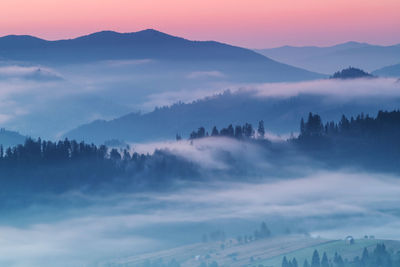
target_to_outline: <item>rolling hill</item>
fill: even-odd
[[[384,67],[379,69],[372,72],[372,74],[379,76],[386,77],[400,77],[400,63],[393,65]]]
[[[274,97],[265,98],[261,97],[255,97],[252,93],[244,92],[232,93],[228,92],[189,103],[179,103],[174,105],[156,109],[148,113],[131,113],[109,121],[99,120],[78,127],[64,135],[69,138],[99,143],[114,139],[129,142],[157,141],[173,139],[178,132],[186,139],[192,131],[203,125],[209,132],[215,124],[218,128],[225,127],[231,123],[242,125],[247,122],[257,125],[259,120],[264,120],[267,131],[280,134],[287,134],[291,132],[298,132],[300,119],[306,117],[310,111],[319,113],[326,120],[339,120],[342,114],[350,115],[356,115],[362,112],[374,114],[380,109],[396,109],[400,103],[400,99],[395,97],[388,98],[382,97],[374,97],[370,99],[362,98],[350,98],[343,102],[338,98],[320,95],[304,94],[286,98]]]

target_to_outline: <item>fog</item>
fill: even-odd
[[[350,235],[357,237],[373,235],[377,238],[400,239],[399,207],[400,181],[397,174],[368,171],[357,166],[348,166],[334,169],[315,159],[309,158],[288,146],[285,141],[289,136],[267,132],[266,139],[272,141],[273,150],[253,142],[220,137],[194,140],[137,143],[130,143],[131,152],[150,153],[159,150],[190,162],[199,173],[202,179],[173,180],[173,185],[163,190],[122,191],[106,190],[91,192],[83,189],[60,194],[49,193],[38,196],[22,195],[17,192],[10,192],[0,197],[24,199],[22,207],[2,207],[7,214],[0,219],[0,265],[15,267],[30,266],[101,266],[102,262],[147,252],[200,242],[203,234],[218,230],[224,231],[229,239],[241,234],[251,233],[264,220],[275,236],[283,235],[288,228],[293,234],[308,234],[314,237],[337,239]],[[329,110],[334,106],[340,110],[345,103],[365,103],[359,107],[384,108],[399,108],[400,84],[396,79],[383,78],[348,80],[324,80],[290,83],[249,83],[241,82],[216,69],[186,69],[182,66],[169,70],[152,60],[132,60],[128,61],[108,61],[91,64],[56,66],[52,67],[2,63],[0,69],[0,125],[34,137],[56,139],[80,124],[99,119],[111,119],[133,112],[148,112],[159,106],[170,105],[179,101],[190,102],[229,90],[234,94],[259,100],[284,99],[306,95],[322,96],[318,104]],[[292,116],[283,116],[280,120],[287,124]],[[307,105],[302,108],[316,113]],[[335,111],[335,118],[342,115]],[[292,111],[298,115],[300,109]]]
[[[193,161],[208,178],[206,182],[194,181],[167,191],[147,191],[132,193],[86,193],[79,191],[70,192],[60,195],[43,195],[44,200],[34,201],[26,208],[10,212],[8,218],[2,220],[0,227],[0,264],[10,266],[65,266],[91,266],[122,257],[201,241],[202,234],[217,230],[224,230],[228,238],[234,238],[239,234],[250,233],[263,221],[267,222],[273,235],[282,235],[286,227],[294,233],[306,232],[315,237],[340,239],[350,234],[356,237],[373,234],[377,238],[400,239],[398,208],[399,204],[400,182],[394,174],[368,172],[358,169],[327,170],[317,163],[300,155],[290,154],[291,161],[282,159],[278,166],[274,160],[275,155],[268,155],[268,151],[252,143],[222,138],[207,138],[201,140],[134,145],[133,150],[150,152],[157,148],[165,148],[168,152]],[[230,170],[235,169],[238,159],[242,160],[241,165],[248,171],[240,173],[235,179],[225,179]],[[229,160],[221,156],[230,153]],[[277,176],[275,168],[280,168]]]
[[[340,103],[359,97],[373,103],[377,97],[385,99],[399,96],[400,85],[395,79],[387,78],[381,78],[365,80],[360,79],[348,81],[324,80],[305,82],[279,83],[248,83],[236,80],[232,74],[224,73],[216,69],[209,69],[200,67],[196,69],[187,66],[144,59],[145,60],[130,60],[104,61],[93,63],[74,65],[51,66],[33,65],[10,62],[1,62],[0,71],[0,121],[3,127],[36,137],[55,139],[60,137],[65,133],[82,124],[98,119],[110,120],[132,112],[150,112],[156,107],[168,105],[181,101],[189,102],[216,94],[229,89],[233,92],[247,92],[251,95],[264,98],[278,97],[287,98],[303,94],[324,95],[329,96],[328,100]]]
[[[172,193],[163,194],[123,195],[91,200],[91,207],[64,211],[62,217],[69,212],[74,214],[73,218],[59,218],[52,222],[41,220],[19,227],[4,224],[0,227],[2,263],[11,266],[52,266],[56,261],[58,266],[83,266],[88,262],[130,255],[183,243],[183,235],[197,243],[203,233],[217,229],[224,229],[233,238],[242,231],[240,220],[255,222],[265,220],[273,227],[279,220],[295,230],[303,227],[314,236],[321,236],[327,238],[342,238],[348,234],[359,237],[369,233],[379,238],[395,239],[400,238],[398,216],[391,211],[399,206],[400,182],[394,177],[378,174],[339,172],[334,173],[320,171],[308,176],[286,181],[272,181],[268,183],[249,184],[243,183],[213,184],[199,188],[187,189]],[[56,212],[53,217],[61,216]],[[204,227],[205,223],[209,225],[208,229]],[[159,239],[153,233],[159,233]],[[77,197],[73,195],[67,197]]]
[[[269,84],[252,85],[243,87],[247,90],[251,90],[255,88],[257,92],[257,96],[266,97],[284,97],[295,96],[301,94],[307,94],[324,95],[337,98],[336,100],[345,101],[352,98],[365,98],[367,99],[373,97],[396,97],[400,95],[400,85],[395,78],[362,78],[358,79],[350,79],[346,80],[334,79],[330,79],[306,82],[291,83]]]

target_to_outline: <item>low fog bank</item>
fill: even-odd
[[[157,107],[171,105],[180,101],[187,103],[217,94],[229,89],[233,92],[246,92],[246,98],[255,96],[267,106],[271,103],[276,113],[289,119],[286,128],[272,126],[271,131],[282,133],[290,132],[296,125],[292,125],[294,120],[310,110],[309,105],[316,107],[315,112],[324,110],[323,106],[319,107],[320,99],[302,100],[301,95],[325,96],[322,101],[329,116],[339,116],[343,112],[349,115],[355,112],[374,112],[380,108],[391,108],[398,105],[400,85],[395,79],[381,78],[370,80],[359,79],[346,81],[336,80],[319,80],[307,82],[265,83],[253,79],[237,80],[234,75],[219,69],[211,69],[206,66],[189,66],[143,59],[145,60],[136,60],[101,61],[94,64],[83,64],[56,66],[52,67],[11,62],[2,62],[0,68],[0,85],[2,89],[0,93],[0,122],[4,128],[18,131],[22,134],[37,137],[56,139],[80,125],[100,119],[111,120],[133,112],[147,113],[152,111]],[[293,101],[300,96],[299,105],[290,110],[282,100]],[[215,114],[217,125],[234,120],[226,114],[222,114],[224,119],[220,118]],[[249,109],[239,119],[249,121],[254,114],[250,108],[245,109]],[[172,137],[169,133],[157,140],[164,140]],[[354,109],[349,109],[352,101],[358,103]],[[195,113],[191,113],[186,115],[189,119]],[[247,106],[255,105],[253,100]],[[85,140],[89,140],[91,136],[85,136]],[[341,105],[345,105],[341,111]]]
[[[125,191],[108,193],[103,190],[97,193],[77,190],[58,194],[45,194],[36,197],[24,208],[8,212],[7,218],[2,218],[0,226],[0,263],[9,266],[94,266],[98,263],[113,259],[202,241],[202,235],[217,231],[223,231],[227,238],[235,238],[239,235],[252,234],[262,221],[266,222],[274,237],[290,233],[337,239],[350,235],[357,237],[374,234],[376,238],[400,239],[398,205],[399,207],[400,181],[397,175],[366,171],[359,168],[347,169],[328,169],[322,164],[291,150],[277,155],[275,148],[286,144],[279,142],[269,143],[265,148],[253,142],[219,137],[177,142],[135,145],[132,149],[152,153],[156,148],[192,161],[207,179],[182,182],[177,179],[176,186],[167,190],[131,192]]]
[[[60,196],[53,196],[53,201],[38,204],[20,213],[19,226],[3,222],[0,227],[0,243],[1,263],[11,266],[90,266],[86,264],[190,243],[200,242],[202,234],[214,231],[224,231],[229,239],[241,234],[251,233],[264,220],[274,236],[281,235],[288,231],[295,233],[308,233],[314,236],[339,239],[349,234],[358,237],[373,235],[377,238],[400,239],[398,205],[399,207],[400,182],[397,177],[385,174],[344,171],[331,172],[319,169],[305,176],[286,180],[277,179],[255,183],[237,182],[217,182],[189,187],[172,192],[161,193],[117,194],[105,196],[94,196],[71,192]],[[60,199],[77,204],[64,209],[56,208]],[[31,213],[37,214],[35,218],[28,218]],[[79,202],[90,203],[86,205],[78,205]]]
[[[114,258],[199,242],[203,234],[223,230],[229,238],[235,238],[239,234],[251,234],[262,221],[266,222],[273,235],[282,235],[289,232],[329,238],[342,238],[349,234],[358,237],[373,235],[377,238],[400,239],[399,210],[400,181],[397,174],[369,169],[365,166],[349,164],[337,167],[321,160],[304,155],[285,142],[283,137],[270,133],[267,140],[258,140],[264,146],[252,141],[240,141],[230,138],[211,138],[151,143],[131,143],[132,152],[161,155],[145,162],[138,177],[144,181],[152,180],[159,186],[150,190],[133,190],[136,185],[114,187],[113,180],[94,192],[84,187],[61,193],[47,192],[37,196],[19,190],[2,192],[0,198],[5,200],[0,206],[7,215],[0,218],[0,264],[12,267],[88,266]],[[36,80],[27,78],[25,73],[33,73],[37,68],[4,68],[0,70],[5,79],[0,80],[1,91],[0,96],[0,121],[3,125],[27,134],[56,137],[79,124],[101,118],[114,118],[135,110],[152,110],[155,106],[169,104],[179,101],[191,101],[230,88],[231,94],[219,100],[233,99],[232,109],[242,116],[239,121],[221,114],[212,123],[225,127],[229,123],[255,122],[264,118],[267,130],[279,129],[283,132],[298,131],[300,118],[311,111],[321,113],[324,120],[339,119],[342,114],[353,115],[362,112],[373,114],[380,109],[398,109],[400,101],[400,83],[393,79],[354,80],[350,81],[326,80],[297,83],[256,84],[234,83],[228,80],[225,73],[210,69],[181,71],[171,75],[157,70],[147,76],[142,73],[153,67],[152,61],[135,62],[104,62],[98,66],[71,66],[49,71],[62,79]],[[191,131],[205,125],[199,120],[193,121],[194,113],[183,113],[194,125],[184,125]],[[179,127],[165,134],[164,139],[174,137]],[[191,172],[182,179],[177,175],[187,167]],[[236,99],[246,99],[246,114]],[[204,121],[209,121],[210,114],[205,114]],[[175,115],[170,120],[181,122]],[[39,188],[40,184],[31,183]]]

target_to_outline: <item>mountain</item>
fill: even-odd
[[[5,130],[6,129],[2,128],[0,130],[0,145],[2,145],[4,149],[5,148],[12,146],[13,146],[24,143],[26,138],[27,137],[23,136],[17,132]]]
[[[232,93],[227,92],[190,103],[179,103],[168,107],[158,108],[151,112],[142,114],[138,113],[131,113],[109,121],[99,120],[80,126],[67,133],[65,137],[99,143],[114,139],[129,142],[144,142],[174,139],[176,134],[181,134],[183,138],[188,138],[191,131],[203,125],[209,133],[215,124],[219,129],[230,124],[237,125],[242,125],[247,122],[252,123],[255,127],[259,120],[264,120],[266,130],[273,133],[286,134],[299,131],[299,121],[307,116],[310,111],[319,113],[325,120],[339,120],[342,114],[349,116],[358,114],[362,112],[374,114],[381,109],[396,109],[400,103],[400,97],[379,97],[375,96],[371,98],[362,97],[345,99],[331,95],[305,94],[300,94],[290,97],[257,97],[255,92],[238,92]]]
[[[48,41],[30,36],[21,36],[11,35],[0,38],[0,60],[17,61],[51,65],[74,64],[111,60],[151,60],[168,63],[173,68],[197,68],[217,70],[236,74],[246,73],[250,80],[273,81],[317,79],[323,77],[322,75],[279,63],[251,50],[212,41],[192,41],[182,38],[169,35],[152,29],[131,33],[119,33],[111,31],[103,31],[73,39],[52,41]]]
[[[353,42],[348,42],[342,44],[326,47],[307,46],[303,47],[285,46],[276,48],[256,50],[255,51],[273,59],[288,64],[313,71],[329,74],[333,73],[338,69],[342,69],[348,66],[355,66],[366,70],[371,71],[390,65],[398,63],[400,56],[400,44],[396,45],[388,46],[370,45],[372,44]]]
[[[372,72],[372,74],[384,77],[400,77],[400,63],[393,65],[384,67],[379,69]]]

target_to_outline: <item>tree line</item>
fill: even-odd
[[[258,124],[258,128],[256,129],[253,128],[252,124],[246,123],[243,125],[238,125],[234,126],[231,124],[227,127],[220,130],[215,126],[211,129],[211,134],[203,127],[199,127],[197,131],[192,131],[190,135],[189,139],[195,139],[207,137],[211,136],[216,137],[220,136],[223,137],[228,137],[240,139],[247,138],[251,138],[256,136],[260,138],[264,138],[265,134],[264,120],[260,120]],[[177,140],[181,140],[181,135],[177,134]]]
[[[366,248],[363,249],[362,255],[354,257],[352,260],[344,259],[341,255],[336,252],[332,258],[328,258],[327,254],[328,253],[324,252],[321,258],[318,251],[314,249],[310,263],[306,258],[301,266],[306,267],[400,267],[400,256],[399,252],[395,253],[387,250],[385,244],[381,244],[377,244],[375,248],[371,252]],[[298,267],[299,264],[295,257],[288,259],[285,255],[280,266],[285,267]]]
[[[104,145],[96,145],[67,139],[55,142],[29,138],[23,144],[6,148],[0,147],[0,179],[2,186],[0,193],[7,193],[22,190],[53,190],[60,192],[90,184],[89,188],[113,182],[117,180],[123,184],[138,188],[146,186],[154,188],[162,188],[173,179],[197,179],[202,176],[200,168],[193,162],[166,150],[157,150],[151,155],[133,152],[129,147],[122,149],[110,148]],[[302,119],[300,123],[300,135],[289,140],[284,144],[274,146],[274,158],[279,163],[281,153],[295,147],[304,155],[314,157],[335,167],[340,167],[346,164],[357,164],[370,168],[388,171],[400,171],[400,111],[379,111],[376,117],[362,114],[348,118],[344,115],[338,123],[332,121],[324,124],[318,114],[310,113],[307,120]],[[236,138],[242,140],[253,140],[267,146],[272,147],[271,142],[264,142],[265,132],[264,121],[260,121],[256,130],[250,123],[235,126],[231,125],[220,130],[214,126],[209,135],[203,126],[192,133],[190,139],[204,138],[208,136]]]
[[[87,188],[92,189],[109,184],[118,185],[121,189],[134,187],[138,189],[145,187],[150,188],[163,188],[172,177],[186,179],[196,177],[198,172],[193,163],[166,151],[156,150],[152,155],[133,152],[128,147],[124,149],[109,148],[103,144],[99,146],[67,139],[56,142],[27,138],[25,143],[5,149],[0,145],[0,180],[2,184],[0,193],[11,193],[32,192],[39,193],[43,191],[62,192],[73,189]]]
[[[400,110],[386,111],[380,110],[375,117],[368,116],[362,113],[356,116],[347,117],[343,114],[338,122],[330,121],[324,123],[320,115],[309,112],[307,119],[301,118],[298,137],[292,136],[287,141],[279,145],[266,142],[264,122],[260,121],[256,131],[249,122],[235,127],[231,124],[227,127],[220,130],[213,126],[210,135],[203,126],[191,133],[189,140],[208,137],[208,136],[219,137],[219,136],[233,138],[240,140],[252,140],[266,146],[276,152],[284,152],[293,149],[304,155],[325,163],[331,167],[340,167],[353,166],[382,171],[391,171],[400,172]]]
[[[360,114],[355,117],[351,116],[349,119],[343,114],[338,124],[333,121],[328,122],[324,125],[321,118],[318,114],[309,113],[306,123],[302,118],[300,125],[300,138],[313,137],[343,135],[341,136],[365,137],[365,136],[369,137],[375,135],[397,135],[400,131],[400,110],[388,111],[384,111],[380,110],[375,118],[371,117],[368,115]]]

